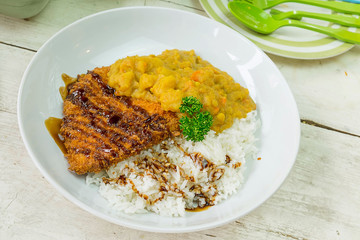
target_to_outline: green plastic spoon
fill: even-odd
[[[279,28],[285,26],[293,26],[302,28],[322,33],[343,41],[356,44],[360,44],[360,33],[351,32],[341,29],[334,29],[329,27],[325,27],[317,25],[289,19],[283,20],[276,20],[269,14],[261,9],[254,6],[250,4],[243,2],[233,1],[235,2],[229,2],[228,6],[232,14],[239,20],[248,27],[253,30],[260,33],[265,34],[269,34],[273,32]]]
[[[326,14],[309,12],[293,10],[294,11],[283,12],[276,9],[271,9],[270,12],[273,18],[277,20],[281,20],[287,18],[301,20],[298,18],[305,17],[323,20],[336,23],[342,25],[352,27],[360,27],[360,17],[357,18],[351,15],[344,15]]]

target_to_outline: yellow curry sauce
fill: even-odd
[[[257,108],[251,97],[247,89],[235,82],[231,76],[213,66],[208,62],[195,55],[194,51],[182,51],[176,50],[166,50],[161,55],[137,56],[127,57],[119,60],[112,64],[108,75],[109,79],[108,84],[116,90],[115,95],[124,95],[159,102],[164,110],[179,112],[179,108],[182,102],[182,98],[188,96],[193,96],[199,99],[203,105],[205,110],[209,111],[215,120],[211,129],[217,132],[221,132],[227,128],[231,127],[235,118],[242,118],[246,117],[247,113]]]

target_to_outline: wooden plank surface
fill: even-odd
[[[360,46],[356,45],[353,49],[346,53],[332,58],[321,60],[303,60],[289,59],[272,55],[269,56],[276,64],[286,79],[295,97],[299,110],[301,118],[314,121],[321,124],[340,130],[358,135],[360,135],[360,125],[357,123],[360,116],[360,57]]]
[[[206,16],[206,13],[201,8],[201,6],[197,0],[175,1],[145,0],[120,0],[122,1],[104,0],[100,1],[94,0],[51,0],[44,10],[36,16],[26,20],[9,17],[0,14],[0,42],[7,43],[35,50],[39,49],[43,43],[59,30],[71,23],[86,16],[102,11],[114,8],[137,6],[154,6],[175,8],[197,13]],[[96,28],[94,28],[94,32],[96,32]]]
[[[360,193],[358,185],[360,181],[360,128],[356,121],[360,116],[360,47],[356,46],[347,53],[330,59],[308,61],[288,59],[272,55],[269,56],[276,64],[287,80],[294,94],[301,117],[304,121],[299,153],[295,166],[280,190],[263,205],[242,219],[218,228],[189,234],[165,234],[147,233],[118,226],[100,219],[82,210],[64,198],[45,180],[32,162],[25,149],[20,136],[17,124],[16,109],[17,94],[22,75],[35,52],[46,40],[63,27],[80,18],[96,12],[116,7],[143,5],[170,7],[189,11],[205,15],[198,1],[156,0],[114,1],[78,0],[52,0],[42,13],[28,20],[20,20],[0,15],[0,173],[0,239],[165,239],[290,239],[360,239]]]
[[[16,109],[18,90],[23,74],[28,64],[35,53],[30,51],[24,50],[19,48],[11,47],[6,45],[0,44],[0,93],[0,111],[16,113]]]

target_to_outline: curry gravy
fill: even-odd
[[[247,113],[257,108],[251,97],[247,89],[236,83],[230,75],[216,68],[206,61],[195,55],[194,51],[182,51],[176,50],[166,50],[161,55],[137,56],[133,56],[120,59],[111,65],[108,75],[108,85],[116,90],[115,94],[121,96],[129,96],[159,102],[164,110],[171,111],[179,113],[179,108],[182,102],[182,98],[188,96],[193,96],[199,99],[203,105],[205,110],[210,112],[214,119],[212,129],[217,132],[221,132],[226,129],[232,126],[234,119],[246,117]]]

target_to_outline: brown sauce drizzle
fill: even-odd
[[[187,212],[199,212],[204,211],[211,207],[210,205],[207,205],[203,207],[199,207],[192,209],[186,209]]]
[[[58,118],[50,117],[49,118],[45,120],[45,125],[48,131],[60,149],[65,155],[67,152],[66,148],[63,142],[60,138],[59,136],[62,119]]]
[[[64,80],[65,86],[60,87],[59,90],[61,96],[64,101],[65,99],[66,98],[68,94],[68,90],[71,84],[77,81],[77,78],[70,77],[70,76],[64,73],[61,75],[63,82]]]
[[[65,146],[63,141],[60,138],[60,130],[62,122],[62,119],[53,117],[49,117],[49,118],[45,120],[45,125],[49,133],[62,152],[65,154],[67,153],[67,150]],[[70,77],[69,75],[63,73],[61,76],[65,84],[65,86],[60,87],[59,90],[61,96],[64,101],[66,97],[67,97],[69,88],[73,83],[77,81],[77,78]]]
[[[162,153],[158,153],[156,157],[152,158],[146,157],[140,160],[135,160],[133,163],[137,166],[138,170],[125,166],[126,171],[124,171],[120,177],[114,178],[103,178],[103,182],[106,184],[114,183],[115,184],[125,185],[129,184],[129,185],[135,194],[147,201],[148,204],[152,205],[159,201],[163,200],[167,192],[173,192],[178,195],[182,195],[183,199],[187,197],[185,193],[179,187],[176,183],[172,184],[168,181],[171,176],[170,171],[180,171],[180,176],[188,181],[195,182],[194,176],[188,177],[181,168],[177,169],[176,165],[172,164],[166,154]],[[193,201],[197,207],[193,209],[186,208],[185,210],[189,212],[198,212],[206,210],[213,205],[218,192],[217,191],[216,185],[211,186],[213,193],[209,193],[209,190],[204,190],[199,184],[194,184],[188,189],[195,194]],[[127,174],[130,172],[142,177],[146,175],[159,182],[160,185],[159,190],[161,195],[154,199],[138,190],[133,182],[123,174]],[[214,164],[206,159],[199,153],[195,153],[189,154],[185,152],[183,154],[187,154],[202,168],[210,170],[209,174],[210,181],[213,182],[221,178],[224,173],[224,169],[220,168],[215,168]],[[163,149],[167,149],[166,143],[160,146]]]
[[[115,96],[114,93],[115,90],[107,85],[103,82],[101,76],[93,72],[89,71],[88,73],[96,83],[96,86],[101,90],[104,95],[119,101],[127,107],[134,110],[132,116],[129,116],[110,108],[106,110],[100,108],[89,98],[88,91],[83,88],[77,88],[68,95],[66,99],[83,109],[86,108],[86,117],[93,120],[88,125],[88,127],[96,130],[100,134],[108,138],[111,143],[115,145],[123,151],[128,154],[130,153],[129,149],[121,144],[121,142],[130,144],[133,152],[138,151],[151,140],[152,132],[157,131],[166,131],[166,119],[157,114],[150,115],[147,111],[136,105],[133,105],[130,97],[124,96]],[[115,126],[124,134],[113,131],[115,129],[111,129],[107,131],[102,127],[109,124]],[[107,118],[107,123],[102,123],[96,124],[95,121],[100,116]],[[142,144],[132,138],[127,137],[125,136],[136,135],[142,139]],[[147,129],[142,128],[143,126],[141,122],[147,123]]]

